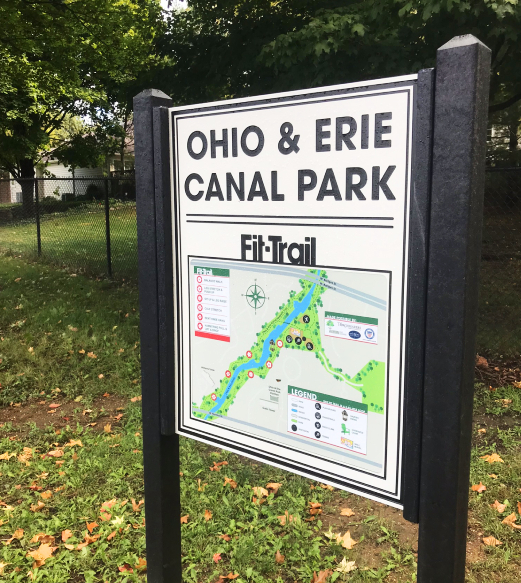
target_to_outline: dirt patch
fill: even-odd
[[[486,358],[477,354],[476,360],[475,377],[476,381],[495,388],[504,386],[513,385],[516,383],[521,383],[521,361],[518,359]]]
[[[29,401],[18,406],[14,405],[0,409],[0,427],[9,422],[13,425],[12,434],[18,436],[27,434],[31,428],[29,424],[34,423],[39,430],[49,426],[59,429],[78,423],[83,426],[91,426],[93,430],[103,431],[104,424],[110,423],[114,428],[120,423],[121,417],[117,418],[128,404],[128,399],[115,395],[96,398],[88,409],[81,402],[69,401],[58,398],[53,400]],[[51,407],[51,405],[59,405],[59,407]]]

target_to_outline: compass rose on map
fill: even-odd
[[[246,294],[241,294],[246,298],[248,305],[256,310],[261,308],[264,304],[266,299],[270,299],[265,296],[265,293],[261,287],[257,285],[255,280],[254,284],[248,287]]]

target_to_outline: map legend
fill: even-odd
[[[228,269],[221,269],[213,267],[204,267],[194,266],[194,289],[196,313],[195,336],[221,341],[230,342],[230,273]]]
[[[289,385],[288,390],[288,433],[315,440],[333,446],[342,448],[357,453],[367,455],[367,405],[315,392],[306,391]]]

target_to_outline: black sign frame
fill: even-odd
[[[421,70],[417,80],[410,225],[408,334],[404,421],[403,494],[404,517],[420,524],[418,582],[462,583],[464,578],[474,355],[483,194],[490,59],[490,49],[470,35],[451,40],[438,50],[436,70]],[[179,461],[179,439],[174,430],[174,381],[176,365],[176,325],[174,318],[174,288],[171,220],[169,107],[171,98],[156,90],[146,90],[134,99],[140,303],[147,553],[149,582],[182,581],[181,552]],[[440,371],[440,358],[447,364]]]

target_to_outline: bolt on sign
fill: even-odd
[[[435,540],[432,529],[422,530],[422,515],[455,521],[448,499],[466,488],[465,479],[441,483],[442,493],[432,491],[426,476],[449,469],[468,475],[468,459],[449,468],[440,467],[439,446],[452,453],[471,446],[456,441],[454,426],[471,435],[463,410],[469,411],[468,387],[472,365],[472,319],[475,315],[483,146],[485,142],[488,49],[473,37],[458,37],[438,50],[438,69],[407,76],[172,108],[167,97],[149,92],[136,97],[138,207],[142,317],[151,316],[142,329],[144,352],[143,406],[150,385],[150,412],[157,422],[145,421],[151,434],[185,435],[404,510],[407,519],[420,522],[420,542]],[[466,535],[461,527],[452,540],[451,574],[437,570],[437,581],[461,581],[461,552],[454,551]],[[422,555],[419,571],[425,582],[432,580],[427,554]],[[151,497],[159,474],[145,473],[146,493]],[[153,164],[145,144],[154,142]],[[437,386],[436,374],[446,377],[443,386]],[[435,371],[434,362],[447,370]]]

